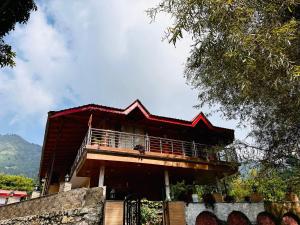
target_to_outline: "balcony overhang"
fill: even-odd
[[[136,150],[128,149],[116,149],[111,147],[87,145],[81,158],[74,172],[78,177],[83,177],[90,176],[92,171],[99,171],[100,165],[107,165],[115,167],[130,167],[139,166],[139,169],[147,171],[150,168],[156,167],[155,168],[162,171],[166,168],[170,170],[178,171],[182,174],[190,175],[195,173],[202,174],[204,173],[209,174],[209,173],[220,178],[236,173],[238,169],[238,164],[218,161],[214,162],[205,161],[197,158],[180,155],[176,155],[164,153],[148,152],[142,153]]]

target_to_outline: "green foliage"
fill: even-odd
[[[28,21],[30,14],[31,10],[36,10],[37,8],[33,0],[2,0],[0,4],[0,19],[1,17],[0,24],[0,67],[9,66],[15,66],[14,60],[15,54],[12,50],[10,45],[6,44],[3,39],[5,35],[15,28],[15,23],[20,23],[24,24]]]
[[[239,176],[237,177],[231,181],[229,191],[229,195],[233,196],[235,197],[237,201],[242,201],[246,196],[250,196],[251,192],[251,186],[248,182],[243,179],[241,179],[243,178]]]
[[[162,216],[163,212],[162,210],[163,206],[162,205],[163,203],[161,202],[149,201],[145,199],[144,198],[141,202],[141,223],[144,225],[161,225],[162,223]]]
[[[238,176],[231,180],[229,187],[229,194],[235,197],[239,201],[243,201],[245,196],[249,196],[253,192],[252,188],[257,186],[257,191],[263,195],[265,200],[279,201],[284,199],[285,194],[287,190],[287,183],[281,175],[282,174],[272,170],[261,174],[256,170],[254,169],[249,171],[249,173],[244,177]]]
[[[195,184],[189,185],[191,184],[186,184],[184,180],[171,185],[171,199],[177,201],[175,200],[188,201],[192,201],[191,196],[193,194],[197,194],[199,199],[200,200],[201,200],[204,194],[211,193],[215,191],[216,190],[216,186],[212,185],[201,185]]]
[[[177,183],[170,186],[171,194],[171,195],[172,200],[180,200],[181,196],[186,195],[188,191],[189,188],[188,187],[185,183],[185,181],[180,181],[182,182],[177,182]]]
[[[27,191],[32,191],[34,187],[34,183],[33,179],[22,176],[12,175],[0,174],[0,189],[10,190]]]
[[[250,196],[253,192],[253,187],[256,187],[258,192],[263,195],[265,200],[276,201],[283,201],[289,186],[292,187],[292,191],[300,195],[300,187],[299,183],[295,184],[290,182],[290,178],[300,172],[299,167],[295,168],[286,168],[281,170],[267,169],[263,169],[262,167],[259,169],[250,169],[247,174],[241,175],[237,175],[233,177],[226,179],[227,187],[227,191],[229,195],[234,197],[236,201],[241,202],[245,201],[245,197]],[[212,193],[216,190],[216,186],[212,185],[188,185],[183,181],[175,184],[171,186],[171,192],[172,200],[178,200],[191,201],[190,197],[192,193],[198,194],[199,200],[203,201],[204,194]],[[225,189],[223,186],[223,192]]]
[[[186,64],[185,76],[192,86],[199,91],[199,106],[206,104],[210,106],[220,105],[220,111],[229,119],[240,119],[241,123],[251,123],[252,130],[251,135],[255,138],[256,142],[253,150],[261,151],[261,154],[250,154],[249,160],[256,155],[262,156],[262,163],[272,166],[284,165],[285,160],[291,155],[296,155],[299,161],[300,155],[299,137],[300,133],[300,77],[300,0],[251,1],[239,0],[222,1],[218,0],[163,0],[158,6],[148,11],[153,20],[158,12],[164,12],[170,14],[173,19],[173,23],[167,30],[167,39],[174,44],[187,32],[192,38],[193,43],[191,52]]]
[[[171,192],[171,199],[176,201],[176,200],[188,202],[192,201],[191,196],[191,195],[195,193],[198,194],[197,190],[198,192],[199,190],[199,198],[201,198],[203,189],[200,186],[196,185],[192,185],[186,184],[184,180],[180,182],[175,183],[177,184],[173,184],[170,186]]]
[[[280,175],[292,189],[295,192],[300,196],[300,163],[298,159],[292,156],[290,156],[287,160],[285,168],[281,171]]]

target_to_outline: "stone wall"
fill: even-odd
[[[195,225],[196,219],[198,215],[202,212],[207,211],[211,212],[215,215],[216,215],[219,220],[223,221],[227,221],[227,219],[230,213],[234,211],[237,211],[242,213],[246,215],[251,222],[251,223],[255,224],[256,222],[256,218],[258,214],[265,211],[264,207],[264,203],[218,203],[214,204],[214,208],[206,208],[204,204],[202,203],[191,203],[186,206],[186,221],[187,225]]]
[[[70,224],[79,225],[98,225],[102,220],[103,203],[104,201],[102,188],[93,188],[89,189],[85,188],[80,188],[69,191],[43,197],[9,205],[0,207],[0,225],[28,225],[65,224],[72,225]]]

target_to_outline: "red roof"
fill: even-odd
[[[23,191],[18,191],[8,190],[4,190],[0,189],[0,197],[25,197],[27,196],[27,192]]]
[[[151,121],[155,121],[163,123],[168,123],[172,124],[185,126],[190,127],[194,127],[201,121],[203,121],[209,129],[213,129],[232,130],[230,129],[229,129],[213,126],[210,122],[205,116],[202,112],[200,113],[190,121],[183,120],[179,119],[160,116],[154,115],[149,113],[149,112],[139,100],[136,100],[126,108],[122,109],[104,106],[102,105],[90,104],[77,107],[63,110],[59,111],[53,111],[49,112],[50,116],[49,118],[56,118],[61,116],[65,116],[71,114],[84,111],[99,111],[117,114],[121,114],[126,115],[130,114],[133,110],[138,109],[140,110],[147,119]]]

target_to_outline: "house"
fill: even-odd
[[[1,206],[14,203],[19,202],[23,199],[24,199],[29,196],[28,195],[27,192],[23,191],[8,190],[4,190],[0,189],[0,206]]]
[[[154,115],[147,110],[140,101],[136,100],[126,108],[122,109],[92,104],[56,111],[49,112],[47,122],[40,166],[39,177],[44,180],[43,194],[49,194],[59,192],[66,179],[72,184],[72,188],[87,187],[106,187],[106,198],[122,199],[131,194],[137,194],[150,200],[170,200],[170,184],[184,180],[188,183],[209,184],[217,184],[219,180],[226,176],[236,173],[238,169],[237,158],[235,150],[224,147],[234,142],[234,130],[214,126],[202,112],[190,121]]]

